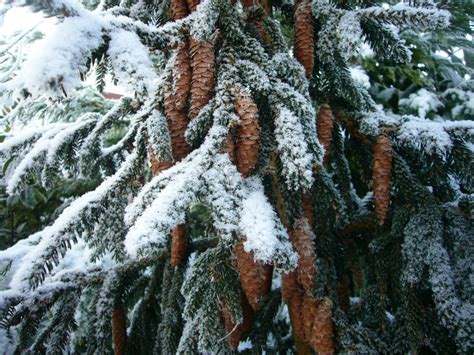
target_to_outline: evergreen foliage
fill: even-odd
[[[472,75],[472,43],[465,42],[466,17],[453,7],[453,32],[444,32],[451,18],[442,1],[422,0],[391,5],[369,0],[230,1],[226,0],[112,0],[90,1],[67,0],[7,1],[7,6],[26,6],[58,20],[55,30],[31,44],[24,59],[16,57],[26,35],[17,37],[0,49],[1,123],[5,132],[0,145],[2,172],[2,239],[0,255],[0,347],[2,352],[151,354],[196,353],[428,353],[472,353],[474,349],[473,248],[473,154],[472,87],[464,75]],[[403,79],[393,89],[402,95],[395,101],[382,99],[391,79],[384,71],[403,71],[410,79],[420,63],[427,65],[430,79],[420,79],[408,90]],[[372,47],[375,57],[364,62],[375,85],[369,91],[352,77],[350,68],[364,43]],[[451,101],[412,111],[409,93],[423,90]],[[129,93],[112,103],[101,96],[108,74]],[[464,46],[465,62],[457,62],[451,48],[459,42]],[[435,50],[446,50],[450,56],[439,60]],[[96,88],[91,90],[83,81],[92,78]],[[378,66],[373,63],[398,63],[399,67]],[[452,75],[449,84],[439,75]]]

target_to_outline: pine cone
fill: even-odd
[[[388,136],[384,134],[378,134],[374,147],[373,179],[375,206],[376,213],[381,224],[384,223],[388,215],[390,204],[391,178],[392,164],[392,149],[390,140]]]
[[[302,305],[302,313],[304,329],[305,337],[306,342],[314,348],[313,344],[317,343],[316,342],[315,323],[316,323],[317,311],[319,302],[314,299],[314,297],[310,295],[304,295]]]
[[[127,330],[126,321],[127,319],[122,305],[117,305],[113,308],[112,315],[112,333],[114,348],[114,353],[117,355],[124,355],[127,341]]]
[[[249,303],[244,294],[241,294],[241,303],[243,319],[243,322],[236,326],[236,322],[232,319],[232,315],[229,309],[227,302],[223,301],[222,317],[229,347],[234,351],[238,346],[242,335],[246,334],[251,328],[252,324],[253,312],[251,307]]]
[[[187,16],[188,15],[188,11],[186,3],[186,0],[171,0],[170,5],[170,7],[171,19],[175,21],[183,18]]]
[[[223,152],[228,154],[229,156],[230,161],[234,164],[235,164],[235,146],[232,133],[230,132],[228,132],[226,139],[226,140],[222,149]]]
[[[303,215],[307,220],[310,226],[313,228],[315,223],[314,219],[314,215],[313,202],[310,194],[303,193],[302,196],[302,209]]]
[[[294,52],[296,59],[303,65],[307,77],[311,77],[312,75],[314,64],[314,26],[311,8],[311,1],[307,0],[303,0],[297,6],[295,14],[295,27]]]
[[[311,344],[314,350],[319,354],[329,355],[335,353],[334,342],[334,327],[332,317],[332,312],[333,306],[332,301],[326,298],[321,302],[318,305],[315,317],[313,336],[311,340]]]
[[[160,162],[156,157],[151,148],[149,146],[148,150],[150,163],[151,163],[151,168],[153,176],[157,175],[161,172],[167,169],[173,165],[172,161],[168,161]]]
[[[175,93],[168,93],[165,94],[164,103],[165,114],[167,118],[171,143],[173,158],[176,162],[182,159],[190,152],[190,148],[185,139],[185,132],[188,122],[186,110],[179,110],[177,107],[177,97]]]
[[[171,250],[171,266],[174,267],[178,265],[182,261],[186,254],[187,250],[187,241],[186,228],[184,224],[180,224],[175,227],[172,231]]]
[[[299,288],[297,280],[297,273],[296,271],[292,271],[287,273],[283,273],[281,276],[281,288],[282,298],[285,303],[290,303],[292,298],[294,295],[298,295],[300,291]]]
[[[176,50],[176,56],[173,71],[175,91],[176,108],[179,110],[186,110],[191,87],[191,77],[192,79],[191,62],[189,56],[189,42],[186,38],[178,47]]]
[[[316,268],[315,264],[316,260],[315,245],[315,236],[306,219],[302,218],[295,221],[295,225],[294,230],[291,234],[293,243],[299,256],[299,261],[297,269],[297,277],[299,284],[301,284],[304,290],[308,295],[312,294],[316,272]]]
[[[260,131],[258,119],[258,109],[253,101],[251,96],[247,91],[243,90],[239,94],[235,101],[235,110],[241,121],[241,125],[238,132],[237,151],[237,169],[245,177],[249,176],[255,167],[258,161],[259,145]]]
[[[252,308],[255,310],[259,309],[261,299],[270,292],[272,280],[272,266],[267,264],[263,264],[255,261],[254,258],[253,252],[247,253],[244,249],[243,240],[240,240],[235,247],[235,253],[240,276],[241,285]]]
[[[187,0],[187,4],[190,12],[194,12],[199,4],[200,2],[200,0]]]
[[[214,90],[215,82],[215,62],[214,49],[212,44],[208,42],[191,39],[190,51],[192,72],[191,89],[191,98],[190,117],[193,118],[197,116],[199,112],[208,102],[211,98]]]
[[[303,305],[304,298],[303,294],[299,289],[298,293],[294,294],[288,304],[288,309],[289,313],[294,334],[304,342],[307,342],[305,329],[305,325],[303,315],[305,312]]]
[[[332,141],[332,135],[334,124],[334,116],[332,111],[329,105],[323,104],[320,108],[317,119],[317,131],[318,139],[324,148],[324,155],[323,160],[326,160],[330,150]]]

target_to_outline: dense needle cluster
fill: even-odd
[[[0,252],[0,352],[146,354],[241,353],[472,353],[474,320],[472,270],[472,142],[474,127],[472,121],[429,120],[430,108],[417,107],[420,118],[382,110],[361,82],[361,68],[353,68],[364,42],[374,50],[376,60],[403,62],[410,60],[410,48],[399,34],[408,27],[424,33],[447,27],[450,15],[430,0],[392,6],[371,1],[302,0],[294,2],[205,0],[127,1],[24,0],[16,3],[58,19],[55,30],[30,44],[28,31],[0,50],[1,127],[6,128],[0,144],[2,194],[11,205],[23,200],[28,206],[62,190],[57,211],[40,215],[34,228]],[[114,101],[106,100],[103,92],[109,72],[128,92]],[[428,97],[421,90],[399,105],[408,108]],[[75,194],[59,188],[72,183],[85,183]],[[85,77],[97,79],[97,89],[85,89]],[[467,98],[450,116],[470,109]]]

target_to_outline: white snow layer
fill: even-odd
[[[81,85],[80,73],[86,71],[86,63],[92,52],[103,43],[102,27],[98,17],[90,16],[78,16],[76,17],[68,17],[52,29],[51,33],[44,39],[39,41],[32,46],[30,54],[23,64],[18,76],[9,83],[10,89],[25,88],[34,95],[55,94],[58,86],[66,93]]]
[[[137,35],[134,33],[120,29],[110,32],[111,39],[109,44],[108,53],[114,73],[120,85],[124,86],[127,90],[142,93],[146,92],[152,95],[156,88],[156,83],[158,78],[153,68],[153,64],[149,56],[148,50],[140,41]]]

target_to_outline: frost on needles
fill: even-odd
[[[472,353],[474,316],[469,262],[472,258],[472,155],[473,121],[430,120],[426,114],[431,107],[423,90],[405,100],[406,107],[417,107],[419,116],[398,115],[377,106],[366,89],[351,77],[350,62],[365,42],[382,61],[409,62],[412,53],[399,33],[407,27],[428,32],[449,26],[449,12],[437,8],[434,1],[422,1],[415,7],[403,3],[391,6],[372,1],[303,0],[294,2],[205,0],[135,1],[101,1],[45,0],[8,2],[12,6],[25,6],[58,20],[53,29],[31,44],[18,39],[1,56],[21,45],[27,48],[25,59],[14,61],[1,77],[2,128],[8,128],[0,145],[1,182],[9,199],[22,194],[32,185],[52,190],[68,178],[95,181],[95,185],[79,196],[64,198],[65,207],[35,233],[0,252],[0,267],[4,270],[0,287],[0,347],[2,352],[181,353],[280,352],[415,352],[427,348],[437,352]],[[107,74],[128,93],[111,104],[87,86],[93,78],[102,92]],[[459,95],[454,89],[445,95]]]

